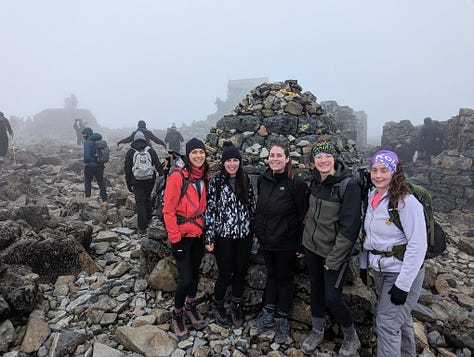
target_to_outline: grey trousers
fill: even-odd
[[[376,319],[377,343],[377,357],[401,357],[411,356],[416,357],[416,347],[415,343],[413,321],[411,313],[420,295],[425,273],[424,265],[420,270],[415,279],[408,294],[406,302],[402,305],[396,305],[391,302],[388,292],[392,287],[396,280],[398,273],[381,273],[374,270],[374,278],[376,290],[378,297],[378,305]]]

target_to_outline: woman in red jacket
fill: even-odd
[[[175,301],[172,316],[172,327],[176,335],[181,339],[186,338],[188,334],[185,319],[190,321],[195,330],[202,330],[206,325],[201,315],[197,310],[196,295],[199,276],[199,269],[203,254],[203,228],[206,222],[204,214],[207,202],[206,193],[209,166],[206,160],[206,152],[204,143],[196,137],[187,142],[183,168],[171,173],[167,180],[164,194],[163,215],[165,224],[172,247],[172,251],[175,258],[178,271],[178,281],[175,293]],[[183,185],[185,189],[184,195],[182,194]]]

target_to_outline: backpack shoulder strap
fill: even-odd
[[[396,225],[395,226],[403,232],[404,232],[403,227],[401,223],[400,216],[399,217],[398,207],[394,207],[389,200],[388,207],[389,221]]]

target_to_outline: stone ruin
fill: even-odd
[[[435,122],[435,125],[439,125],[443,136],[443,142],[438,154],[431,163],[419,160],[415,165],[410,160],[415,150],[417,133],[421,126],[413,126],[410,121],[406,120],[399,122],[388,122],[384,125],[381,143],[383,148],[393,150],[398,153],[409,175],[410,180],[428,187],[432,193],[435,210],[442,212],[460,212],[472,215],[474,211],[474,191],[473,187],[474,179],[474,109],[461,108],[457,115],[446,121]],[[474,225],[474,219],[470,219]]]
[[[207,136],[206,143],[213,159],[219,160],[224,141],[230,141],[241,151],[246,171],[250,174],[256,175],[262,173],[267,167],[266,161],[271,145],[275,143],[282,143],[288,145],[293,166],[299,174],[306,178],[312,165],[310,158],[310,151],[314,144],[321,135],[328,135],[334,140],[343,160],[350,165],[357,165],[361,164],[361,158],[355,147],[356,142],[342,135],[332,115],[324,112],[315,95],[308,91],[303,92],[301,87],[296,80],[287,80],[283,82],[264,83],[251,90],[229,114],[222,117]]]

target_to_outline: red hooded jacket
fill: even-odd
[[[180,241],[182,237],[189,237],[200,238],[203,233],[202,229],[197,225],[204,226],[204,219],[202,216],[206,209],[207,204],[206,189],[204,180],[200,180],[201,190],[201,195],[200,199],[195,184],[189,183],[186,194],[180,199],[180,197],[183,181],[179,172],[172,172],[166,181],[166,186],[164,194],[163,214],[166,228],[168,232],[168,238],[172,244]],[[177,220],[177,215],[188,218],[197,217],[195,221],[197,224],[191,221],[178,225]],[[177,169],[181,171],[185,178],[189,178],[190,174],[187,170]]]

